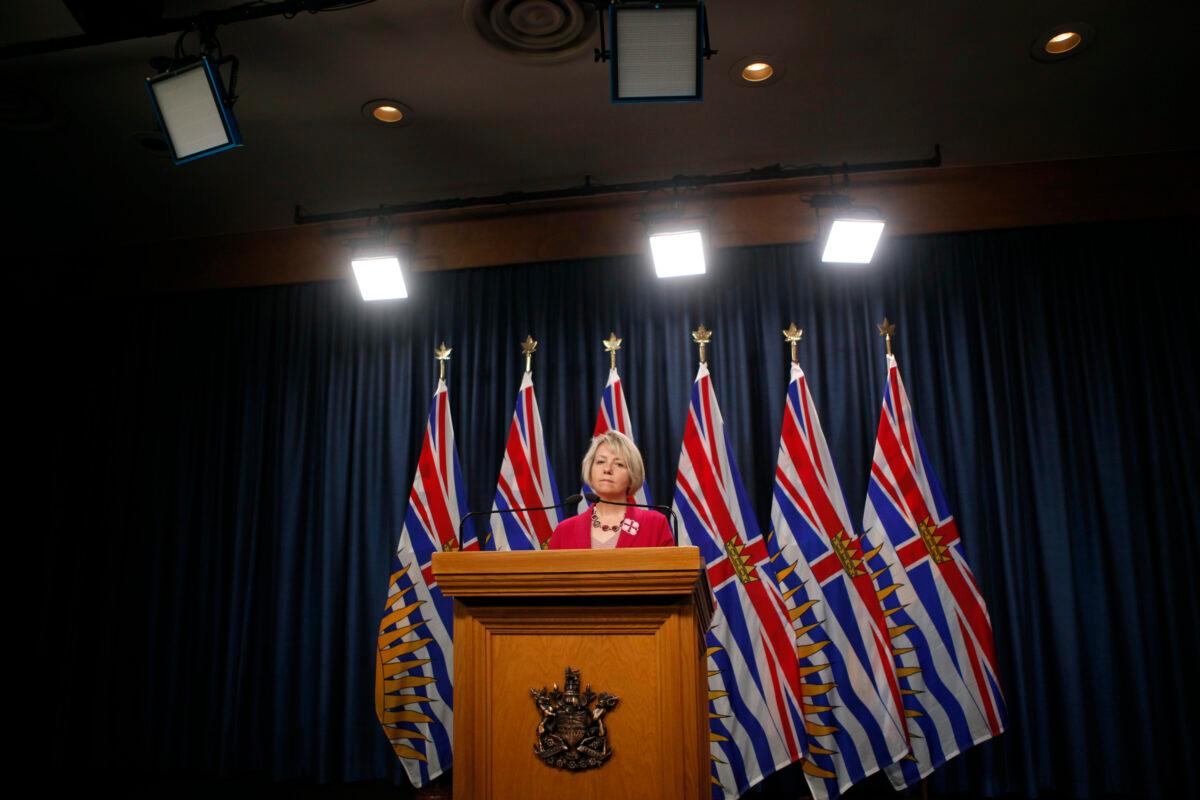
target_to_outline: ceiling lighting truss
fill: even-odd
[[[939,145],[934,144],[932,156],[917,159],[859,163],[855,164],[790,166],[776,164],[733,173],[682,175],[664,179],[607,184],[594,182],[589,174],[582,184],[571,187],[530,192],[517,190],[486,196],[449,198],[322,213],[310,213],[299,205],[295,206],[293,222],[299,225],[485,207],[510,206],[529,203],[584,199],[615,194],[642,194],[653,191],[693,189],[753,182],[765,183],[815,177],[937,168],[943,164]]]

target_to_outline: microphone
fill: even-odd
[[[613,500],[603,500],[602,502],[619,506],[645,508],[658,511],[670,519],[675,546],[678,546],[678,519],[676,513],[673,508],[663,505],[622,502]],[[587,492],[581,497],[590,503],[594,504],[602,501],[599,496],[591,492]],[[579,494],[574,497],[578,498]]]
[[[458,539],[461,547],[463,526],[467,520],[477,516],[489,516],[495,513],[510,513],[539,511],[555,509],[565,506],[575,506],[584,499],[582,495],[577,493],[570,496],[560,503],[553,505],[538,507],[510,508],[500,508],[485,510],[471,511],[461,519],[458,529]]]

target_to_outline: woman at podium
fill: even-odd
[[[549,549],[596,549],[673,546],[673,541],[665,516],[655,511],[620,504],[634,502],[631,496],[643,485],[645,470],[641,454],[631,439],[618,431],[610,430],[593,438],[582,462],[581,474],[583,480],[599,498],[588,510],[564,521],[556,527],[549,541]]]

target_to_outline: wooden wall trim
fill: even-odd
[[[1192,215],[1200,213],[1200,153],[1187,152],[1023,164],[928,169],[853,176],[849,192],[857,203],[881,208],[889,220],[888,236]],[[626,255],[646,252],[645,228],[636,215],[645,207],[641,196],[610,196],[588,200],[417,214],[393,218],[392,241],[402,247],[412,270],[424,271]],[[126,265],[124,274],[108,275],[110,290],[159,292],[255,286],[344,279],[349,276],[347,241],[364,236],[363,222],[342,222],[206,238],[151,243],[130,248],[114,261]],[[717,187],[686,193],[687,212],[709,216],[711,243],[717,248],[809,241],[816,236],[815,216],[800,196],[828,190],[827,178]]]

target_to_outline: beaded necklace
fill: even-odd
[[[603,531],[608,532],[616,532],[620,530],[625,520],[624,513],[621,519],[615,524],[610,526],[601,523],[596,507],[592,507],[592,528],[599,528]]]

